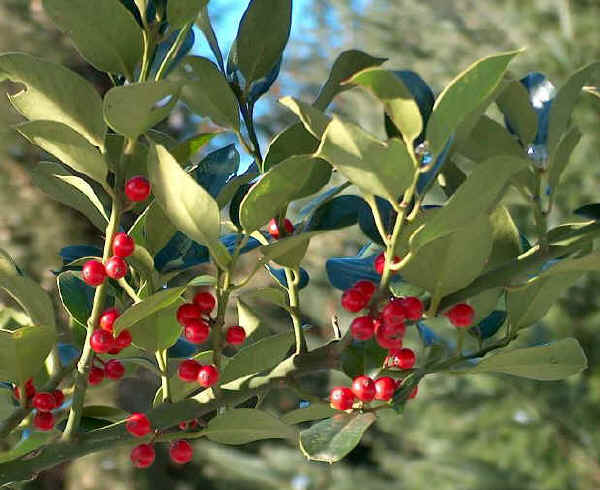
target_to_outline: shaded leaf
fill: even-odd
[[[312,404],[306,408],[299,408],[286,413],[281,418],[282,422],[292,425],[310,421],[318,420],[331,417],[332,416],[339,412],[326,404]]]
[[[290,126],[277,135],[271,142],[264,160],[263,167],[265,172],[277,164],[294,155],[300,155],[311,154],[315,152],[319,146],[319,142],[301,123],[297,123]]]
[[[268,439],[289,439],[294,438],[297,434],[296,430],[283,422],[279,419],[268,413],[260,410],[247,408],[238,408],[229,410],[218,416],[210,420],[207,427],[202,433],[210,440],[223,444],[236,445],[246,444],[253,441]]]
[[[177,299],[173,304],[168,307],[155,312],[134,323],[129,329],[132,336],[132,341],[134,345],[148,352],[153,353],[159,350],[164,350],[174,345],[177,341],[181,333],[182,327],[177,320],[176,313],[179,306],[183,304],[183,300]]]
[[[56,340],[56,333],[53,327],[47,326],[30,326],[20,328],[11,332],[4,330],[0,330],[0,379],[5,379],[19,384],[36,375],[41,369]]]
[[[500,94],[496,101],[499,108],[504,115],[506,123],[512,132],[518,136],[522,145],[526,146],[532,143],[537,133],[538,117],[529,100],[529,94],[522,83],[518,81],[511,81]]]
[[[170,0],[167,4],[167,19],[170,25],[174,28],[180,28],[187,24],[195,21],[199,14],[202,8],[206,7],[208,0],[196,0],[192,1],[188,0]]]

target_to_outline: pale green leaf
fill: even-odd
[[[134,345],[148,352],[153,353],[156,351],[167,349],[176,343],[181,333],[182,328],[177,320],[176,313],[179,306],[183,304],[183,300],[176,299],[175,302],[166,308],[158,310],[133,324],[129,327],[132,337],[132,341]]]
[[[270,439],[291,439],[297,436],[296,430],[272,415],[266,412],[260,410],[248,408],[230,409],[229,410],[211,420],[203,433],[208,439],[222,444],[235,445],[240,445],[259,440]]]
[[[51,299],[47,292],[40,287],[35,281],[27,277],[19,275],[0,273],[0,288],[5,289],[8,294],[14,298],[25,311],[33,324],[40,327],[43,326],[55,329],[54,307]]]
[[[286,413],[286,414],[281,417],[281,421],[287,424],[293,425],[305,422],[323,419],[331,417],[340,412],[325,404],[312,404],[306,408],[299,408]]]
[[[496,101],[499,108],[510,123],[512,129],[518,135],[521,142],[524,146],[529,145],[534,139],[537,133],[538,125],[537,115],[531,104],[529,98],[529,94],[521,82],[516,80],[507,84],[506,88],[501,92]]]
[[[184,27],[186,24],[194,22],[197,18],[202,8],[203,8],[208,4],[208,0],[170,0],[167,4],[167,20],[172,28],[177,29]]]
[[[54,328],[47,326],[23,327],[13,331],[0,330],[0,379],[12,381],[19,384],[34,376],[43,368],[45,360],[55,343],[56,335]]]
[[[553,193],[555,193],[559,184],[561,176],[568,164],[572,155],[574,149],[580,141],[582,136],[578,128],[574,126],[562,136],[550,158],[548,169],[548,185]]]
[[[279,99],[279,103],[281,104],[297,115],[305,127],[316,139],[320,140],[331,119],[322,112],[310,105],[300,101],[292,97],[287,96]]]

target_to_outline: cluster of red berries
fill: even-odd
[[[155,459],[156,455],[154,447],[151,443],[146,443],[135,446],[130,454],[130,458],[133,464],[138,468],[147,468],[152,465]],[[150,421],[145,414],[139,413],[134,413],[126,420],[126,430],[135,437],[144,437],[153,431]],[[182,464],[188,463],[193,458],[193,450],[191,445],[186,440],[178,440],[171,443],[169,450],[170,457],[175,463]]]
[[[113,327],[116,320],[120,315],[119,309],[112,307],[105,310],[100,316],[98,324],[99,328],[94,331],[90,339],[90,344],[93,351],[98,354],[109,354],[114,355],[119,353],[131,344],[132,340],[131,334],[128,330],[124,330],[115,337],[113,333]]]
[[[111,359],[105,362],[96,357],[93,361],[100,363],[100,366],[95,365],[91,366],[88,376],[88,383],[93,386],[99,385],[106,378],[112,380],[118,380],[124,376],[125,368],[122,363],[122,362],[116,359]]]
[[[128,268],[127,262],[124,259],[128,257],[133,253],[135,246],[134,240],[125,233],[119,233],[114,236],[112,247],[113,255],[104,264],[97,260],[90,260],[85,263],[82,270],[82,277],[85,283],[94,287],[101,285],[107,277],[117,280],[123,278],[127,274]],[[149,197],[151,190],[151,184],[144,176],[135,176],[128,180],[125,187],[125,194],[130,201],[135,202],[145,201]]]
[[[214,385],[218,382],[220,375],[219,371],[215,365],[203,365],[192,359],[186,359],[179,364],[178,371],[178,377],[183,381],[187,383],[196,382],[201,386],[205,388],[208,388]]]
[[[271,237],[277,240],[281,237],[281,234],[278,223],[273,217],[268,224],[268,232]],[[285,231],[286,235],[292,235],[294,231],[294,227],[291,221],[286,218],[283,224]]]
[[[368,403],[374,400],[385,401],[389,401],[393,398],[394,394],[402,385],[402,381],[397,381],[392,378],[387,376],[378,378],[374,380],[367,376],[363,375],[354,378],[351,388],[339,386],[333,388],[330,393],[330,404],[332,408],[345,411],[353,408],[354,402],[357,400],[364,403]],[[413,399],[417,394],[418,387],[415,387],[408,398]]]
[[[25,384],[25,392],[28,404],[37,411],[33,419],[33,424],[36,429],[43,431],[49,431],[54,427],[55,421],[52,411],[62,406],[64,402],[65,397],[62,391],[58,389],[51,392],[37,392],[31,378]],[[20,401],[20,391],[18,387],[14,387],[13,394],[16,399]]]

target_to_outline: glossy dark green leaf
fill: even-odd
[[[376,225],[371,207],[365,202],[363,202],[358,214],[360,229],[370,240],[383,246],[383,240]],[[384,229],[389,233],[391,233],[395,222],[396,213],[390,203],[384,199],[377,197],[375,199],[376,205],[381,217]]]
[[[483,319],[475,326],[469,330],[482,339],[486,339],[494,336],[506,321],[507,317],[506,311],[499,310],[495,310]]]
[[[303,231],[327,231],[340,229],[357,224],[359,217],[359,213],[364,205],[364,201],[360,197],[351,195],[343,195],[334,198],[326,202],[317,208],[311,216]]]
[[[600,219],[600,203],[595,203],[591,204],[587,204],[576,209],[573,213],[579,216],[590,219],[596,220]]]
[[[72,271],[67,271],[60,274],[57,278],[58,289],[62,303],[69,315],[78,321],[81,325],[86,325],[92,311],[93,301],[95,293],[95,289],[85,283],[76,275]]]
[[[192,168],[189,172],[200,185],[216,200],[227,183],[236,176],[239,168],[240,160],[240,156],[234,144],[231,144],[208,154],[202,161]]]
[[[342,369],[351,379],[362,374],[372,377],[377,377],[383,365],[384,360],[388,352],[383,349],[372,339],[365,341],[358,341],[354,340],[342,353]]]
[[[359,444],[363,435],[375,421],[376,417],[374,413],[339,413],[330,418],[315,424],[300,433],[300,447],[305,456],[311,460],[333,463],[341,460]]]
[[[369,280],[377,284],[382,277],[375,272],[373,263],[376,255],[371,255],[364,257],[336,257],[328,259],[326,263],[326,270],[330,284],[337,289],[344,291],[350,288],[357,282],[362,279]]]
[[[284,269],[266,265],[266,267],[270,275],[275,279],[285,288],[287,288],[287,280]],[[310,278],[308,273],[305,269],[301,268],[299,269],[300,275],[300,280],[297,287],[300,290],[304,288],[308,285]]]
[[[234,445],[240,445],[259,440],[270,439],[291,439],[297,436],[296,430],[279,419],[268,413],[260,410],[247,408],[238,408],[229,410],[218,416],[210,420],[207,427],[203,432],[206,437],[212,441],[223,444]]]

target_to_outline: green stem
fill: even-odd
[[[388,244],[388,234],[382,219],[381,214],[377,205],[376,201],[375,196],[369,194],[364,196],[365,200],[369,205],[371,209],[377,229],[382,239],[384,244]]]
[[[533,209],[537,233],[538,235],[538,241],[541,249],[545,249],[548,245],[547,232],[547,223],[546,216],[543,210],[542,199],[543,183],[542,172],[536,170],[536,192],[533,198]]]
[[[155,352],[155,355],[161,374],[162,397],[163,403],[171,403],[171,394],[167,358],[167,350],[159,350]]]
[[[150,66],[150,61],[152,48],[154,44],[152,40],[153,36],[151,32],[145,29],[142,33],[143,35],[143,43],[144,47],[142,63],[138,82],[145,82],[148,77]]]
[[[192,26],[192,23],[189,23],[181,29],[174,43],[171,47],[167,53],[158,70],[155,76],[155,81],[161,80],[163,76],[166,72],[173,59],[175,58],[180,49]]]
[[[118,282],[121,287],[134,302],[134,303],[138,303],[142,301],[142,300],[137,294],[132,286],[127,282],[125,278],[122,278],[118,280]]]
[[[285,266],[284,270],[287,284],[287,288],[290,306],[290,310],[289,310],[295,333],[296,355],[307,351],[307,345],[302,326],[299,308],[299,295],[298,297],[299,272]]]

